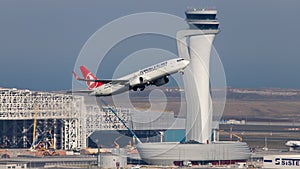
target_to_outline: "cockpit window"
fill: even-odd
[[[185,59],[180,58],[182,59],[178,59],[177,62],[183,61]]]

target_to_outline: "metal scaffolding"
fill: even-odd
[[[27,90],[7,89],[0,88],[0,128],[3,128],[0,132],[0,148],[18,147],[19,148],[29,148],[32,143],[32,132],[34,115],[36,112],[36,115],[40,137],[53,139],[55,143],[54,147],[57,149],[72,150],[80,148],[86,148],[88,136],[97,130],[126,130],[122,124],[108,108],[92,104],[85,104],[85,100],[83,96],[78,96],[54,93],[46,92],[39,92]],[[130,121],[129,109],[115,108],[118,114],[123,118],[126,123]]]
[[[5,146],[7,142],[11,142],[10,144],[17,147],[15,140],[23,140],[23,147],[28,147],[28,142],[33,142],[27,134],[30,134],[32,121],[33,120],[36,107],[36,117],[41,127],[41,133],[45,134],[46,129],[54,133],[53,135],[57,137],[60,136],[56,133],[61,133],[60,138],[53,138],[56,139],[61,139],[59,147],[63,149],[69,150],[77,148],[85,148],[86,142],[86,134],[85,121],[84,117],[86,112],[84,104],[84,97],[46,92],[39,92],[27,90],[7,89],[0,89],[0,119],[3,123],[3,128],[6,128],[6,132],[1,133],[1,140],[0,145]],[[21,128],[20,130],[16,129],[10,130],[17,133],[11,135],[8,131],[12,128]],[[23,125],[20,125],[20,121],[23,121]],[[60,126],[56,125],[59,123],[63,124]],[[49,123],[46,121],[51,120]],[[62,129],[59,131],[59,127]],[[21,137],[18,139],[15,137]]]
[[[100,107],[96,105],[87,105],[86,108],[87,111],[86,115],[86,130],[87,136],[90,136],[94,131],[99,130],[127,130],[124,126],[114,114],[106,107]],[[114,108],[121,118],[127,123],[131,123],[130,117],[130,113],[129,109],[121,108],[115,108],[114,106]]]

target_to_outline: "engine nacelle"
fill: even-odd
[[[155,81],[154,80],[154,85],[159,86],[163,85],[169,82],[169,78],[167,77],[164,77],[160,78]]]
[[[140,85],[144,84],[144,78],[142,77],[138,77],[134,79],[129,82],[130,86],[133,86],[131,87]]]

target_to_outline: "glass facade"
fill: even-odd
[[[216,20],[216,14],[190,14],[186,13],[186,18],[188,19],[203,20]]]
[[[218,29],[219,24],[190,24],[190,28],[193,29],[206,29],[204,30],[211,29]]]

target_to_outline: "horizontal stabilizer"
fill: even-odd
[[[86,79],[80,78],[73,70],[73,74],[76,80],[90,82],[96,82],[107,83],[118,84],[116,83],[125,84],[129,82],[129,80],[125,80],[111,79]]]
[[[91,93],[91,90],[72,90],[70,91],[66,91],[67,94],[76,93]]]
[[[76,80],[80,80],[80,78],[73,70],[72,72]]]

